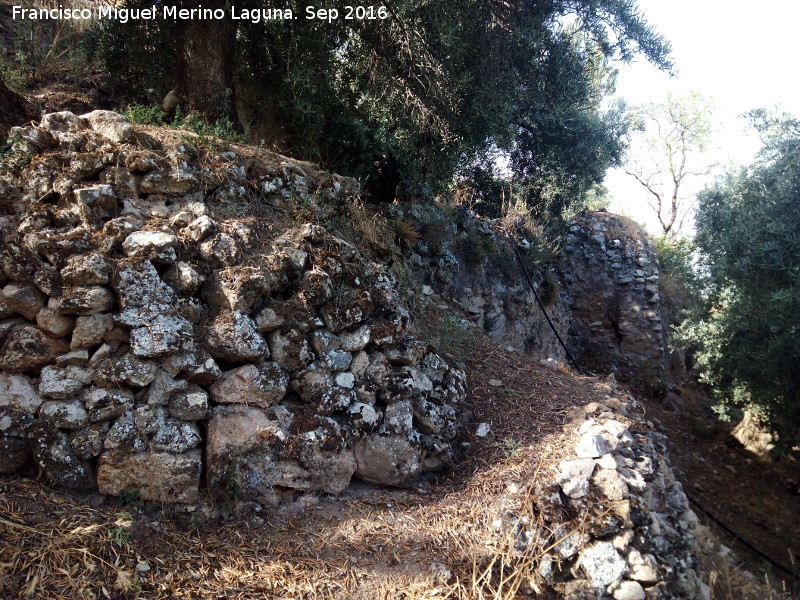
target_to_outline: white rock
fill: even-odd
[[[79,366],[67,366],[63,367],[51,366],[45,366],[41,372],[39,387],[39,393],[45,397],[63,400],[70,399],[91,381],[91,373],[89,370]]]
[[[563,492],[569,497],[574,499],[583,497],[589,492],[589,480],[595,468],[595,461],[588,459],[583,459],[567,461],[562,461],[559,466],[560,471],[557,477],[557,481],[561,486]]]
[[[31,283],[23,282],[10,282],[2,289],[2,298],[5,306],[29,320],[34,320],[39,312],[45,305],[46,297],[38,288]]]
[[[188,225],[183,231],[190,239],[196,242],[201,241],[216,230],[217,225],[209,216],[204,215],[197,218]]]
[[[646,596],[645,592],[641,584],[635,581],[624,581],[613,591],[613,598],[616,600],[645,600]]]
[[[81,116],[89,125],[94,132],[114,143],[120,143],[128,140],[132,138],[134,133],[132,124],[122,115],[113,111],[101,110],[96,110]]]
[[[587,574],[591,580],[594,588],[605,588],[618,582],[628,571],[628,567],[625,561],[619,554],[613,544],[609,542],[600,541],[584,548],[580,553],[577,563]]]
[[[87,412],[80,400],[73,400],[68,402],[60,401],[48,401],[43,403],[40,408],[39,413],[40,417],[53,421],[58,428],[74,430],[80,429],[89,424],[89,417]]]
[[[483,438],[487,437],[491,431],[491,426],[487,423],[480,423],[477,427],[475,433],[476,437]]]
[[[575,451],[577,455],[582,458],[598,458],[608,453],[611,449],[609,444],[603,436],[592,431],[588,431],[582,435]]]
[[[342,372],[336,374],[335,379],[335,383],[340,387],[350,389],[354,388],[355,382],[355,378],[353,374],[348,372]]]
[[[371,332],[369,326],[363,326],[350,333],[340,333],[338,334],[341,341],[341,350],[349,352],[355,352],[363,350],[369,342],[371,337]]]
[[[75,318],[62,314],[57,308],[57,299],[52,298],[48,300],[48,305],[40,309],[36,316],[36,321],[39,328],[53,336],[58,337],[66,336],[74,330],[76,322]]]
[[[178,259],[174,247],[178,245],[178,238],[174,235],[158,231],[137,231],[130,234],[123,243],[122,247],[127,256],[134,257],[142,257],[167,263],[173,263]]]

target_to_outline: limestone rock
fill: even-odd
[[[175,235],[166,233],[159,231],[137,231],[130,234],[123,243],[122,247],[127,256],[135,258],[144,258],[157,263],[166,264],[173,264],[177,259],[175,248],[178,244],[178,239]]]
[[[160,314],[168,313],[175,300],[174,292],[167,284],[162,281],[152,262],[144,261],[124,263],[119,269],[114,284],[116,290],[120,298],[120,304],[123,312],[117,317],[117,321],[132,327],[140,326]]]
[[[378,484],[399,487],[405,487],[411,484],[420,472],[420,451],[407,441],[404,436],[392,436],[372,435],[354,442],[354,451],[357,467],[355,475],[365,481]]]
[[[191,338],[193,331],[192,325],[185,319],[179,316],[171,315],[156,315],[146,324],[131,330],[130,339],[130,346],[135,355],[151,358],[163,356],[181,350],[186,343],[191,343]]]
[[[82,390],[84,386],[90,384],[92,375],[88,369],[78,366],[47,366],[42,369],[39,385],[39,393],[43,396],[48,398],[64,400],[72,398]]]
[[[365,290],[358,292],[352,290],[343,293],[333,301],[323,306],[320,312],[327,328],[334,333],[354,327],[363,321],[372,310],[373,304],[369,293]]]
[[[0,408],[4,407],[13,408],[32,415],[36,413],[43,401],[37,392],[32,382],[27,376],[19,374],[7,374],[0,371]]]
[[[57,309],[67,315],[91,315],[110,311],[114,306],[115,302],[115,298],[109,289],[104,286],[73,286],[64,289],[57,303]]]
[[[371,329],[367,326],[363,326],[350,333],[341,333],[339,337],[341,341],[341,350],[349,352],[355,352],[362,351],[369,343],[371,339]]]
[[[26,430],[32,422],[31,414],[6,406],[0,406],[0,475],[13,474],[21,468],[29,461],[31,454],[26,441]]]
[[[241,259],[241,251],[238,244],[234,238],[226,233],[217,233],[205,241],[200,246],[200,256],[213,268],[221,268],[235,265]]]
[[[45,332],[54,337],[63,337],[68,335],[75,329],[76,318],[62,314],[58,307],[58,299],[50,298],[47,305],[40,309],[36,316],[36,322],[38,327]]]
[[[104,285],[110,283],[111,267],[108,261],[102,254],[94,253],[72,256],[67,259],[66,266],[61,270],[61,274],[66,284],[77,286]]]
[[[406,340],[387,349],[385,353],[388,360],[393,364],[406,365],[416,365],[423,357],[427,351],[427,343],[417,340]]]
[[[645,600],[646,596],[645,591],[642,587],[641,584],[635,581],[624,581],[614,590],[613,595],[614,600]]]
[[[122,115],[113,111],[101,110],[95,110],[89,113],[81,115],[80,118],[87,122],[90,128],[96,133],[108,140],[115,143],[120,143],[130,140],[134,135],[133,127],[129,121]]]
[[[273,362],[266,362],[256,365],[248,365],[225,372],[222,377],[211,386],[210,391],[212,398],[215,402],[230,404],[246,404],[265,408],[278,402],[286,395],[289,379],[287,374],[280,366]]]
[[[66,111],[50,113],[44,115],[41,120],[40,127],[45,131],[50,133],[61,143],[65,143],[71,141],[75,135],[85,129],[86,125],[78,116],[71,112]]]
[[[79,399],[67,401],[46,401],[41,405],[39,413],[40,418],[51,421],[54,425],[60,429],[76,430],[84,427],[89,424],[89,419],[88,414],[83,404]]]
[[[580,553],[577,563],[589,576],[595,588],[604,588],[616,584],[629,571],[625,560],[621,557],[612,543],[600,541],[586,547]]]
[[[109,495],[120,495],[123,490],[136,491],[143,500],[158,502],[170,502],[189,503],[197,500],[199,493],[199,485],[202,468],[201,451],[195,450],[182,454],[153,451],[134,453],[116,450],[103,453],[99,462],[97,479],[100,492]]]
[[[285,333],[280,330],[269,332],[269,344],[272,354],[272,359],[284,368],[291,371],[301,369],[313,360],[313,356],[310,351],[309,345],[304,335],[299,331],[294,329]]]
[[[122,388],[107,389],[94,387],[85,393],[84,397],[84,401],[91,422],[105,421],[113,419],[121,415],[133,406],[133,393],[129,390]]]
[[[148,404],[167,406],[172,395],[177,392],[187,389],[188,385],[186,381],[171,377],[163,371],[158,370],[151,385],[148,388],[145,397]]]
[[[562,461],[559,466],[559,474],[557,479],[565,495],[571,498],[580,498],[584,496],[588,493],[589,485],[589,480],[595,468],[595,462],[590,459],[577,459],[579,460]]]
[[[105,336],[114,328],[114,320],[113,315],[106,313],[99,313],[86,316],[77,317],[74,328],[70,344],[71,350],[77,350],[83,348],[88,348],[101,344]]]
[[[57,430],[55,424],[47,420],[37,420],[27,429],[27,435],[34,459],[49,480],[58,485],[74,489],[87,490],[94,487],[95,481],[93,470],[84,461],[80,460],[72,449],[67,436]]]
[[[593,476],[592,481],[599,489],[602,494],[608,499],[614,501],[618,501],[628,497],[628,487],[620,476],[616,470],[605,469],[601,469]]]
[[[165,282],[169,285],[176,291],[182,294],[192,294],[203,284],[205,278],[197,269],[187,262],[182,261],[178,261],[170,270],[165,273],[164,278]]]
[[[184,228],[183,233],[185,235],[190,239],[196,242],[200,242],[214,232],[217,228],[216,222],[207,215],[203,215],[193,220]]]
[[[12,373],[36,373],[43,367],[54,362],[57,356],[68,351],[69,347],[63,340],[51,338],[39,329],[32,326],[24,326],[13,330],[8,336],[0,349],[0,370]]]
[[[251,319],[240,312],[224,311],[211,320],[206,328],[204,338],[204,344],[211,356],[232,362],[255,360],[269,358],[269,349],[264,339],[258,332],[255,325]]]
[[[249,313],[257,302],[286,288],[287,282],[285,273],[275,273],[264,267],[236,266],[215,271],[206,283],[205,291],[209,304],[216,310],[224,310],[237,311],[241,313]]]
[[[383,423],[381,429],[381,433],[394,434],[407,434],[412,431],[413,425],[413,406],[410,400],[404,400],[393,403],[385,408]]]
[[[150,445],[153,450],[162,451],[178,454],[197,447],[203,442],[199,430],[195,424],[181,421],[168,417],[155,433],[153,437]]]
[[[83,460],[89,460],[100,455],[102,451],[106,435],[108,433],[110,426],[109,422],[104,421],[89,425],[79,430],[73,431],[70,437],[70,445],[78,457]]]
[[[187,390],[173,395],[169,402],[169,413],[177,419],[188,421],[197,421],[207,419],[209,409],[208,394],[198,386],[193,385]]]
[[[599,434],[592,431],[588,431],[582,435],[576,449],[576,454],[581,458],[599,458],[611,450],[610,446],[604,437]]]
[[[305,302],[314,307],[319,307],[330,301],[333,296],[333,283],[330,276],[325,272],[320,269],[314,269],[305,273],[298,284],[298,294]]]
[[[111,186],[104,184],[89,186],[74,190],[77,211],[86,229],[95,230],[103,228],[104,223],[117,217],[119,208]]]
[[[24,282],[10,282],[2,290],[2,300],[5,306],[29,320],[35,320],[36,316],[40,309],[45,305],[46,297],[37,287],[30,283]]]

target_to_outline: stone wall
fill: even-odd
[[[582,367],[591,372],[613,374],[632,389],[651,397],[661,397],[665,392],[664,377],[665,357],[658,289],[658,265],[652,241],[629,219],[607,213],[584,211],[581,216],[569,224],[569,234],[567,238],[565,277],[568,281],[571,319],[569,341],[570,349]]]
[[[697,539],[709,536],[707,530],[701,525],[671,467],[665,438],[646,421],[641,404],[615,385],[609,385],[604,403],[593,402],[570,413],[559,445],[563,458],[551,476],[535,481],[531,506],[521,506],[517,512],[506,512],[498,520],[504,530],[514,535],[516,552],[535,554],[535,574],[529,579],[535,593],[569,600],[709,600],[710,590],[700,577],[697,558],[703,550]]]
[[[117,113],[97,111],[80,117],[68,112],[45,115],[39,127],[14,128],[16,141],[0,179],[0,471],[11,474],[35,463],[52,482],[75,489],[98,489],[105,494],[136,493],[147,501],[194,502],[202,480],[215,491],[269,503],[299,492],[340,493],[354,476],[375,483],[404,486],[421,473],[447,465],[462,421],[460,404],[465,396],[465,375],[405,332],[409,316],[400,299],[394,276],[352,244],[312,223],[283,223],[274,207],[290,203],[338,205],[351,201],[359,189],[355,181],[320,172],[310,165],[242,146],[218,150],[197,147],[188,133],[135,129]]]
[[[516,349],[536,358],[565,360],[565,354],[537,304],[534,295],[524,277],[508,236],[498,229],[503,223],[479,217],[462,206],[444,208],[432,203],[411,203],[393,207],[395,218],[406,220],[420,232],[420,239],[405,251],[405,256],[417,279],[445,297],[451,298],[463,308],[474,323],[485,330],[493,340],[505,348]],[[530,276],[540,296],[545,298],[548,312],[562,339],[566,338],[569,316],[565,291],[553,271],[547,279],[540,265],[529,256],[526,245],[531,243],[524,239],[519,247]]]

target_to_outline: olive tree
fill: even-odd
[[[722,406],[743,405],[759,412],[777,437],[778,449],[797,452],[800,441],[800,267],[800,122],[788,116],[772,116],[759,110],[750,114],[765,143],[758,162],[751,167],[730,172],[713,186],[700,194],[696,220],[698,245],[703,255],[710,291],[705,312],[698,321],[685,323],[682,332],[686,341],[698,342],[703,346],[698,355],[698,365],[706,381],[712,385]]]

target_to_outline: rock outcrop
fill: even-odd
[[[146,501],[193,502],[204,474],[210,488],[239,497],[274,503],[295,492],[341,493],[353,476],[385,485],[406,486],[420,473],[448,465],[463,416],[466,376],[405,332],[408,321],[393,274],[318,223],[280,224],[275,206],[293,202],[341,206],[358,192],[357,183],[277,156],[245,149],[215,152],[195,146],[188,135],[156,130],[139,131],[118,114],[98,110],[81,117],[67,112],[46,115],[38,127],[15,128],[12,156],[27,156],[0,174],[0,446],[4,450],[0,473],[14,472],[33,459],[49,479],[61,485],[117,495],[135,491]]]
[[[578,362],[589,371],[604,374],[612,373],[632,389],[651,398],[661,398],[666,390],[664,382],[665,355],[658,289],[658,266],[652,242],[629,219],[607,213],[586,211],[571,224],[566,246],[568,261],[565,271],[569,289],[571,319],[569,345]]]

